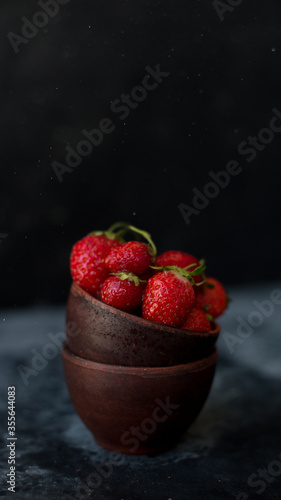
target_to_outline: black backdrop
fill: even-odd
[[[1,30],[1,137],[2,141],[0,246],[2,287],[1,306],[66,301],[70,280],[68,262],[71,245],[91,230],[105,228],[118,219],[126,220],[151,232],[160,251],[180,249],[207,258],[208,272],[228,284],[280,279],[280,182],[281,106],[280,93],[281,83],[280,6],[278,0],[257,3],[253,0],[231,0],[220,2],[207,0],[175,1],[85,1],[65,0],[34,1],[12,0],[0,6]],[[76,157],[77,166],[70,168],[66,161],[66,145],[76,151],[81,147],[92,149],[91,154]],[[112,132],[94,135],[98,145],[88,146],[83,132],[102,127]],[[231,168],[231,174],[221,174],[220,181],[214,181],[210,175]],[[60,163],[61,177],[53,169]],[[120,107],[122,99],[127,100],[123,112]],[[229,184],[223,188],[217,185],[222,181]]]

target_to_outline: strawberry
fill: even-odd
[[[189,311],[193,307],[195,300],[195,294],[191,283],[187,278],[180,274],[181,269],[177,268],[174,270],[165,270],[156,274],[148,280],[147,285],[145,289],[142,307],[142,316],[146,319],[176,327],[180,327],[183,323]],[[185,273],[186,275],[190,273]]]
[[[137,241],[129,241],[118,248],[112,250],[106,260],[106,264],[111,272],[119,272],[126,271],[137,275],[141,275],[145,273],[149,270],[149,266],[154,262],[156,253],[156,247],[151,239],[150,234],[133,226],[126,227],[133,232],[139,234],[147,240],[148,244]]]
[[[192,264],[196,264],[193,269],[201,264],[198,259],[192,255],[184,252],[173,250],[165,252],[156,257],[155,266],[169,266],[173,265],[182,268],[189,266]],[[199,276],[194,276],[195,283],[200,283],[204,280],[202,275],[197,275]]]
[[[136,276],[131,273],[125,273],[121,272],[107,278],[103,283],[101,290],[101,300],[111,306],[127,312],[132,312],[140,306],[144,287],[144,283]]]
[[[125,243],[117,248],[115,248],[110,252],[105,260],[106,265],[111,272],[116,272],[125,271],[133,273],[137,275],[145,273],[153,262],[153,257],[151,249],[148,245],[142,242],[134,241],[130,241]]]
[[[202,287],[202,290],[196,294],[196,307],[201,309],[204,308],[214,319],[223,313],[227,306],[228,298],[225,290],[222,284],[216,279],[211,277],[207,277],[205,282]]]
[[[100,290],[103,282],[109,275],[109,271],[104,262],[110,250],[121,245],[120,237],[123,231],[114,234],[114,230],[118,227],[126,227],[125,223],[116,223],[106,231],[99,231],[93,232],[76,242],[72,249],[70,259],[70,269],[73,280],[81,286],[85,290],[98,299],[100,295]]]
[[[208,332],[211,328],[211,324],[203,310],[195,307],[193,307],[186,318],[181,328],[186,329],[192,331]]]

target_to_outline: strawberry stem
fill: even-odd
[[[206,281],[205,284],[206,287],[211,289],[214,288],[214,284],[210,283]]]
[[[184,267],[186,268],[181,268],[173,265],[167,266],[158,267],[156,266],[149,266],[152,268],[161,271],[167,271],[171,270],[172,271],[177,272],[182,276],[186,278],[190,281],[192,285],[194,285],[198,286],[204,283],[204,281],[203,281],[199,283],[195,283],[193,276],[197,276],[203,273],[206,267],[205,265],[201,265],[197,266],[194,270],[187,271],[189,269],[197,264],[191,264],[191,265]]]
[[[107,230],[104,231],[100,230],[90,232],[88,235],[103,236],[105,236],[110,239],[114,240],[118,240],[123,243],[124,242],[123,237],[127,231],[129,226],[127,222],[119,221],[110,226]],[[117,228],[118,230],[120,227],[120,230],[116,232]]]
[[[112,233],[116,231],[116,229],[120,228],[125,229],[123,228],[128,228],[129,224],[127,222],[121,221],[119,221],[111,225],[107,231],[107,232]]]
[[[156,247],[152,239],[150,234],[148,232],[139,229],[134,226],[129,225],[128,228],[130,230],[135,233],[139,234],[145,239],[146,239],[151,248],[152,252],[152,256],[155,258],[157,251]]]
[[[127,279],[128,280],[134,282],[134,283],[138,287],[141,282],[145,284],[146,280],[143,280],[139,278],[139,277],[132,273],[128,273],[121,271],[122,272],[111,273],[111,274],[116,276],[122,281]]]

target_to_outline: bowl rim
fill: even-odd
[[[140,367],[106,364],[85,359],[71,352],[67,346],[67,343],[65,342],[62,349],[62,356],[72,364],[77,365],[88,370],[94,370],[102,372],[114,373],[118,374],[119,373],[131,375],[137,375],[146,378],[166,376],[176,376],[187,373],[202,371],[211,366],[216,364],[218,355],[216,346],[214,347],[211,353],[207,356],[198,360],[182,364],[160,367]]]
[[[94,297],[85,290],[78,285],[75,281],[73,281],[70,288],[70,293],[72,293],[75,297],[80,296],[84,297],[87,301],[100,308],[107,312],[114,314],[135,322],[145,327],[149,327],[160,331],[164,331],[168,333],[175,333],[179,334],[183,336],[196,337],[196,338],[200,337],[204,338],[211,337],[217,338],[220,332],[220,325],[216,321],[212,321],[211,324],[214,327],[209,332],[193,331],[185,329],[173,327],[168,325],[158,323],[129,313],[118,309],[111,306]]]

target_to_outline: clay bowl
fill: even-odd
[[[65,377],[71,398],[74,406],[81,419],[93,434],[97,443],[108,450],[129,454],[153,454],[169,449],[178,443],[181,436],[198,415],[208,395],[214,375],[217,357],[217,351],[215,347],[209,356],[195,362],[169,367],[128,367],[102,364],[86,360],[71,353],[65,345],[62,351]]]
[[[199,359],[209,354],[212,350],[219,334],[221,328],[214,322],[212,331],[206,333],[189,331],[162,325],[122,311],[109,306],[94,298],[76,284],[72,283],[67,305],[66,323],[67,345],[71,352],[86,359],[101,363],[126,366],[145,366],[149,367],[172,366],[176,364],[182,364]]]

